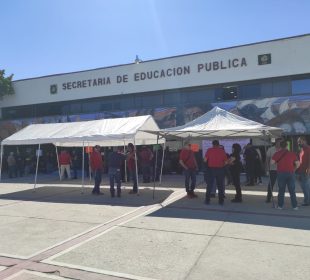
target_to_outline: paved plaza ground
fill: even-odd
[[[186,199],[183,187],[183,175],[166,175],[153,194],[153,183],[140,185],[140,195],[129,195],[130,185],[125,184],[121,198],[110,198],[106,176],[103,185],[104,196],[91,195],[92,182],[87,181],[83,189],[79,180],[57,181],[55,177],[39,175],[38,186],[33,191],[33,178],[4,179],[0,184],[0,279],[28,280],[69,279],[161,279],[165,280],[182,279],[283,279],[308,279],[310,275],[310,207],[301,207],[297,212],[291,209],[289,197],[286,198],[284,210],[277,210],[265,202],[266,194],[266,177],[263,185],[244,188],[244,203],[234,204],[230,202],[234,195],[233,187],[227,187],[225,204],[221,207],[214,198],[209,206],[204,204],[205,187],[200,174],[197,199]],[[298,186],[298,201],[302,203],[302,195]]]

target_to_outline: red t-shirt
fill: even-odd
[[[227,156],[225,152],[222,148],[218,147],[213,147],[208,149],[205,155],[205,159],[206,159],[208,163],[208,167],[213,168],[221,168],[225,166],[227,160]]]
[[[135,152],[133,151],[129,153],[127,157],[127,166],[130,171],[132,171],[136,169],[135,156]]]
[[[299,157],[300,161],[300,166],[297,171],[299,173],[306,173],[306,171],[310,166],[310,146],[306,146],[308,147],[303,148],[300,153]]]
[[[298,161],[297,155],[296,154],[285,149],[286,150],[280,150],[273,155],[272,158],[276,163],[278,172],[285,172],[294,173],[295,167],[294,165],[295,161]]]
[[[102,157],[100,152],[94,151],[93,151],[90,156],[90,161],[91,169],[94,170],[102,169],[103,167],[103,162]]]
[[[69,153],[67,152],[61,152],[59,156],[59,164],[62,165],[67,165],[71,163],[71,157]]]
[[[192,150],[187,149],[183,148],[185,149],[182,149],[179,156],[179,160],[182,160],[185,165],[188,169],[196,169],[196,163],[194,153]]]

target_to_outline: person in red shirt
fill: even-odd
[[[138,192],[137,178],[136,161],[136,154],[134,145],[131,143],[128,144],[127,161],[127,166],[129,173],[130,178],[133,182],[133,189],[128,193],[131,194],[137,194]]]
[[[184,141],[184,146],[180,153],[179,158],[179,162],[181,166],[182,166],[184,170],[185,180],[185,187],[187,194],[188,198],[196,198],[197,196],[194,192],[196,185],[196,174],[198,167],[195,157],[194,153],[191,149],[191,145],[189,141]]]
[[[304,136],[300,136],[297,141],[299,146],[301,150],[299,155],[300,165],[298,169],[296,171],[298,175],[303,192],[304,196],[304,201],[302,205],[303,206],[309,206],[310,204],[310,146],[308,146],[306,138]]]
[[[212,143],[213,147],[209,148],[206,153],[204,160],[207,164],[209,169],[209,175],[207,181],[207,186],[205,203],[209,205],[213,185],[215,180],[218,189],[219,199],[219,204],[222,205],[224,204],[224,196],[225,198],[224,189],[225,167],[227,163],[228,159],[226,154],[224,150],[220,146],[218,140],[213,140]]]
[[[60,180],[63,180],[65,171],[66,171],[68,179],[72,178],[71,177],[70,167],[71,161],[71,157],[69,153],[65,150],[64,151],[63,149],[59,155],[59,163],[61,171]]]
[[[100,150],[100,146],[98,145],[97,144],[94,148],[93,152],[90,155],[90,164],[92,171],[94,175],[94,187],[92,191],[92,194],[98,195],[103,193],[100,192],[100,184],[102,179],[103,163],[102,156]]]
[[[151,169],[152,165],[153,153],[147,146],[142,146],[142,148],[139,154],[140,164],[142,172],[143,179],[143,183],[150,183],[151,179]]]
[[[285,192],[286,186],[287,186],[290,194],[291,202],[292,206],[294,210],[298,210],[295,189],[295,173],[294,175],[295,168],[298,168],[299,164],[298,158],[297,158],[296,154],[287,150],[287,142],[284,140],[280,142],[280,150],[275,153],[272,157],[271,163],[277,165],[277,171],[278,189],[279,187],[278,196],[278,205],[277,209],[283,209]]]

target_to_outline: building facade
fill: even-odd
[[[161,129],[183,124],[201,115],[215,106],[268,125],[282,127],[287,135],[295,136],[303,134],[310,135],[310,34],[299,36],[210,51],[130,64],[116,66],[14,81],[15,95],[4,97],[0,104],[1,109],[0,136],[2,140],[30,123],[41,123],[62,122],[152,114]]]

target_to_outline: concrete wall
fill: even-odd
[[[73,100],[96,97],[135,93],[205,85],[266,78],[310,73],[310,58],[309,54],[310,44],[310,35],[303,36],[219,50],[169,58],[135,64],[131,64],[93,70],[71,73],[17,81],[14,81],[15,95],[5,97],[0,106],[4,107]],[[262,54],[271,54],[271,64],[258,65],[258,57]],[[152,73],[153,79],[142,79],[147,72]],[[166,77],[153,77],[161,75],[162,70]],[[55,90],[55,94],[51,94],[51,90]]]

